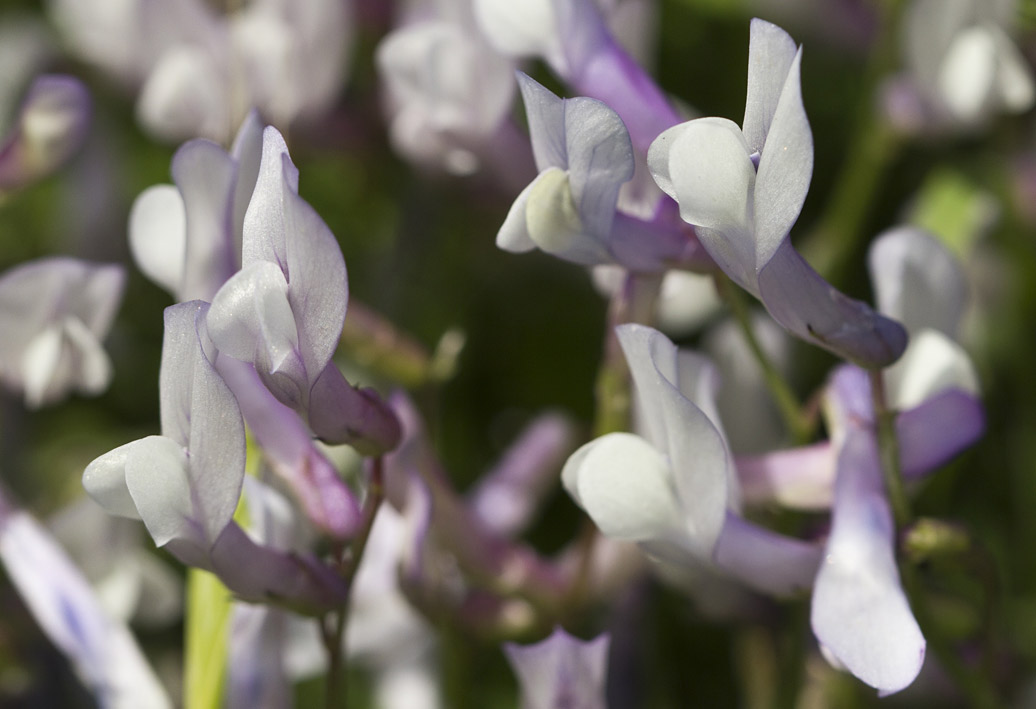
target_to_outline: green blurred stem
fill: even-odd
[[[895,428],[896,412],[888,407],[886,396],[883,370],[869,370],[882,472],[889,500],[898,529],[904,529],[910,522],[912,516],[904,487],[900,461],[900,453],[898,439]]]
[[[803,410],[790,386],[763,349],[752,326],[750,313],[741,289],[725,275],[717,272],[714,277],[718,292],[730,308],[753,355],[761,369],[767,386],[776,403],[787,428],[795,443],[805,443],[811,438],[813,430],[813,423]]]
[[[346,554],[342,555],[339,571],[348,584],[348,593],[342,607],[324,619],[321,625],[322,635],[328,659],[328,668],[326,679],[325,705],[327,709],[345,709],[348,703],[347,674],[344,662],[346,651],[346,634],[351,596],[356,574],[362,559],[377,513],[384,498],[382,458],[373,458],[371,478],[363,508],[363,516],[359,533],[353,541]]]
[[[628,323],[652,324],[655,306],[661,282],[661,276],[628,272],[622,286],[612,297],[609,307],[602,359],[595,385],[597,408],[593,432],[595,437],[618,431],[627,431],[630,427],[630,374],[615,332],[617,326]]]

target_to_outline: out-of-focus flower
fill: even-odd
[[[688,232],[618,210],[620,188],[634,177],[635,159],[629,134],[616,112],[603,103],[591,98],[560,99],[527,76],[519,74],[519,83],[525,102],[536,163],[541,173],[516,199],[497,235],[497,245],[508,251],[523,252],[537,247],[560,258],[586,265],[617,263],[635,270],[655,270],[693,258],[697,244]]]
[[[140,91],[136,110],[143,125],[158,136],[170,140],[204,136],[223,143],[253,105],[266,119],[286,129],[294,119],[318,115],[329,107],[343,84],[352,33],[350,3],[338,0],[296,3],[285,0],[252,0],[228,15],[219,14],[201,0],[128,0],[124,2],[55,0],[51,4],[52,15],[74,51]]]
[[[90,120],[91,104],[86,88],[78,79],[63,75],[41,75],[33,81],[22,103],[18,117],[0,143],[0,193],[11,191],[48,175],[67,161],[81,146],[85,138]]]
[[[145,274],[181,302],[196,299],[211,301],[216,292],[241,266],[242,235],[245,213],[255,187],[262,150],[262,123],[253,111],[241,125],[229,154],[208,140],[198,139],[185,143],[174,156],[171,169],[175,185],[157,185],[149,188],[137,197],[130,215],[129,240],[134,259]]]
[[[432,6],[410,18],[386,36],[377,49],[377,64],[385,89],[390,122],[390,136],[397,151],[419,163],[433,165],[454,174],[469,174],[480,170],[485,162],[495,161],[501,149],[510,156],[515,152],[507,147],[514,138],[509,115],[515,93],[514,64],[488,45],[474,21],[469,0],[446,6]]]
[[[747,99],[743,129],[725,118],[702,118],[678,125],[659,136],[649,150],[648,163],[657,184],[679,204],[683,219],[694,226],[699,240],[723,271],[742,287],[760,299],[777,322],[801,338],[866,367],[884,367],[899,357],[906,345],[906,333],[900,325],[874,312],[868,305],[842,295],[816,273],[792,246],[789,234],[806,198],[813,167],[813,140],[802,101],[799,73],[801,54],[788,34],[774,25],[757,19],[752,21]]]
[[[0,498],[0,559],[9,578],[38,624],[55,646],[68,657],[77,675],[104,709],[164,709],[172,704],[124,623],[112,619],[105,611],[84,577],[46,530],[27,513],[10,507],[6,500]]]
[[[716,291],[714,279],[710,275],[678,270],[668,270],[662,277],[658,292],[655,313],[658,329],[674,338],[685,337],[697,331],[722,310],[722,301]],[[593,284],[598,292],[610,298],[621,291],[628,274],[626,269],[616,265],[601,265],[592,269]]]
[[[548,638],[537,644],[522,646],[509,643],[504,645],[505,654],[519,680],[522,698],[522,709],[603,709],[606,705],[604,696],[610,638],[608,634],[603,634],[590,641],[577,640],[559,627]]]
[[[915,0],[907,11],[903,37],[904,51],[910,75],[910,88],[921,100],[921,108],[929,118],[926,124],[939,123],[967,127],[979,124],[998,112],[1021,113],[1031,108],[1036,99],[1031,68],[1010,37],[1016,11],[1016,0]]]
[[[121,446],[93,461],[84,472],[83,483],[88,493],[111,514],[142,520],[158,546],[163,546],[186,564],[213,571],[232,592],[248,600],[279,603],[313,613],[336,607],[345,596],[341,578],[312,559],[258,545],[232,520],[243,482],[245,454],[244,425],[235,399],[210,362],[215,350],[203,326],[208,304],[194,301],[167,308],[160,385],[160,398],[163,436],[152,436]]]
[[[91,263],[70,258],[54,257],[19,265],[0,276],[0,330],[5,334],[0,341],[0,378],[8,387],[24,393],[26,405],[35,408],[58,401],[73,390],[88,395],[100,394],[108,385],[112,375],[111,363],[100,343],[109,331],[121,298],[125,275],[121,266]]]

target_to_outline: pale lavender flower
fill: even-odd
[[[703,118],[681,124],[661,134],[652,145],[647,160],[656,183],[679,204],[682,218],[693,226],[705,249],[730,278],[761,300],[777,322],[801,338],[867,367],[885,366],[899,357],[906,345],[906,333],[900,325],[874,312],[868,305],[842,295],[819,276],[794,249],[788,236],[806,198],[813,167],[813,140],[803,105],[799,77],[801,52],[783,29],[756,19],[751,26],[748,91],[743,128],[724,118]]]
[[[821,554],[818,546],[777,535],[740,518],[740,483],[716,412],[715,397],[718,380],[710,362],[690,352],[681,352],[662,334],[644,326],[623,325],[616,331],[629,363],[636,391],[637,412],[644,436],[615,432],[588,443],[571,456],[562,473],[563,485],[576,502],[583,507],[606,536],[637,542],[646,553],[670,565],[720,569],[758,590],[786,596],[810,587]]]
[[[112,377],[111,362],[100,344],[110,329],[121,298],[125,275],[121,265],[97,264],[64,257],[53,257],[20,265],[0,276],[0,330],[5,334],[0,343],[0,378],[8,388],[24,393],[26,406],[35,408],[58,401],[72,391],[96,396],[106,389]]]
[[[163,709],[173,705],[125,624],[107,615],[85,578],[46,530],[27,513],[10,507],[6,500],[0,498],[0,559],[9,578],[43,632],[69,660],[76,674],[104,709]]]
[[[1016,0],[914,0],[905,13],[903,48],[909,73],[910,88],[919,98],[928,119],[925,128],[932,124],[955,127],[973,127],[999,112],[1021,113],[1031,108],[1036,99],[1032,71],[1026,59],[1010,37],[1017,11]]]
[[[546,639],[537,644],[524,646],[508,643],[504,645],[505,654],[519,680],[522,698],[522,709],[605,709],[605,685],[610,637],[605,633],[590,641],[582,641],[571,636],[559,627]]]
[[[524,252],[537,247],[560,258],[586,265],[617,263],[637,271],[655,271],[671,265],[700,259],[698,245],[689,232],[665,221],[663,214],[644,219],[620,209],[620,189],[635,176],[635,156],[629,133],[616,112],[600,101],[590,98],[560,99],[526,75],[518,75],[529,122],[533,151],[540,174],[516,199],[498,233],[497,245],[511,252]]]
[[[314,433],[327,442],[352,444],[375,452],[391,448],[399,441],[399,427],[394,415],[372,390],[357,389],[348,383],[331,359],[337,347],[346,311],[348,291],[345,263],[333,234],[308,203],[298,196],[298,170],[291,161],[282,136],[271,126],[264,131],[263,153],[255,188],[243,221],[242,268],[215,293],[206,323],[220,354],[250,364],[275,398],[304,418]]]
[[[41,75],[32,82],[21,104],[17,118],[0,139],[0,194],[11,191],[49,175],[68,160],[81,146],[87,134],[91,113],[91,102],[86,88],[78,79],[63,75]]]
[[[424,12],[416,12],[384,38],[377,48],[376,61],[385,90],[390,123],[390,137],[396,150],[411,160],[441,168],[453,174],[470,174],[479,170],[503,148],[514,164],[513,150],[506,150],[512,127],[509,116],[515,94],[514,63],[489,47],[475,23],[469,0],[447,5],[428,4]]]
[[[351,3],[333,0],[296,3],[285,0],[251,0],[226,16],[201,0],[131,0],[115,3],[104,0],[54,0],[51,9],[54,20],[75,52],[121,79],[138,92],[137,116],[146,129],[168,141],[203,136],[223,143],[253,105],[268,120],[286,129],[296,119],[318,116],[329,108],[343,85],[352,35]]]
[[[313,559],[256,544],[232,519],[244,477],[245,446],[243,421],[234,397],[210,362],[216,351],[203,326],[208,305],[195,301],[167,308],[160,385],[162,435],[144,438],[117,448],[92,462],[84,472],[83,483],[88,493],[111,514],[142,520],[158,546],[163,546],[185,563],[215,572],[231,591],[248,600],[280,603],[319,613],[340,603],[345,594],[341,579]]]

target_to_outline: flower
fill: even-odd
[[[604,695],[610,637],[607,632],[590,641],[582,641],[573,637],[558,626],[548,638],[536,644],[525,646],[508,643],[504,645],[505,654],[520,682],[523,709],[602,709],[606,706]]]
[[[111,363],[100,342],[109,331],[121,298],[125,277],[122,267],[114,264],[97,264],[66,257],[51,257],[20,265],[0,276],[0,329],[4,334],[0,347],[0,378],[8,387],[24,393],[26,406],[35,408],[56,402],[73,390],[88,395],[97,395],[106,389],[112,377]]]
[[[866,367],[884,367],[897,359],[907,345],[904,328],[834,289],[809,266],[792,245],[788,235],[804,203],[813,167],[813,140],[803,105],[799,76],[801,53],[788,34],[776,26],[758,19],[752,21],[746,110],[742,129],[725,118],[703,118],[680,124],[659,135],[648,152],[648,168],[661,189],[678,202],[683,219],[694,226],[701,245],[732,280],[761,300],[776,321],[799,337]]]

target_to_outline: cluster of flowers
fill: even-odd
[[[231,707],[289,703],[288,649],[340,642],[332,627],[352,602],[351,638],[380,658],[385,702],[407,677],[418,684],[400,701],[434,706],[427,630],[408,605],[458,619],[485,636],[534,629],[572,603],[627,580],[630,541],[663,578],[695,596],[742,587],[781,598],[811,593],[811,628],[827,660],[887,695],[911,685],[925,662],[926,642],[901,583],[896,553],[901,492],[977,441],[985,427],[976,374],[957,337],[968,294],[962,269],[939,240],[913,226],[892,228],[873,241],[868,260],[877,308],[840,293],[808,264],[789,239],[813,179],[814,147],[800,86],[803,51],[783,29],[759,19],[751,23],[746,106],[742,124],[716,116],[686,120],[633,56],[644,52],[647,3],[551,0],[414,3],[377,50],[394,146],[417,164],[461,174],[484,170],[519,191],[496,236],[497,246],[513,253],[536,249],[597,271],[616,299],[657,305],[641,322],[612,322],[635,396],[629,430],[608,432],[571,453],[572,427],[557,417],[540,418],[466,497],[456,493],[425,437],[419,412],[401,391],[388,396],[348,383],[335,361],[349,302],[345,262],[334,234],[299,193],[299,175],[279,129],[326,109],[342,82],[351,21],[346,3],[257,0],[226,16],[199,2],[56,2],[52,11],[73,48],[138,92],[138,117],[158,137],[191,138],[172,158],[173,185],[153,186],[138,197],[129,218],[129,246],[139,269],[178,301],[166,309],[159,385],[162,433],[127,443],[92,461],[82,476],[87,494],[111,515],[142,521],[153,540],[185,565],[213,573],[236,599],[227,695]],[[701,275],[754,296],[783,330],[842,359],[820,392],[828,440],[736,456],[725,429],[755,414],[720,406],[720,373],[708,357],[678,347],[645,321],[665,321],[667,311]],[[107,388],[114,369],[101,344],[115,317],[125,277],[122,267],[58,257],[21,265],[0,277],[0,379],[32,408]],[[973,129],[999,109],[1022,110],[1034,103],[1032,77],[1006,32],[1013,3],[918,1],[908,21],[914,73],[886,87],[887,115],[905,131],[935,121],[946,130]],[[167,706],[169,701],[123,623],[109,620],[83,578],[33,519],[0,498],[0,558],[37,618],[104,706]],[[13,191],[58,168],[87,133],[89,102],[84,86],[68,76],[36,77],[0,150],[0,191]],[[607,635],[583,645],[560,631],[540,646],[507,648],[530,707],[603,706]],[[548,561],[519,540],[560,466],[562,486],[606,538],[593,547],[576,542]],[[819,532],[792,538],[756,522],[755,510],[776,506],[831,515]],[[515,68],[525,59],[540,58],[578,98],[562,99]],[[511,123],[512,101],[521,93],[532,147]],[[337,457],[347,443],[359,472],[347,482]],[[229,152],[208,139],[225,140],[239,124]]]

